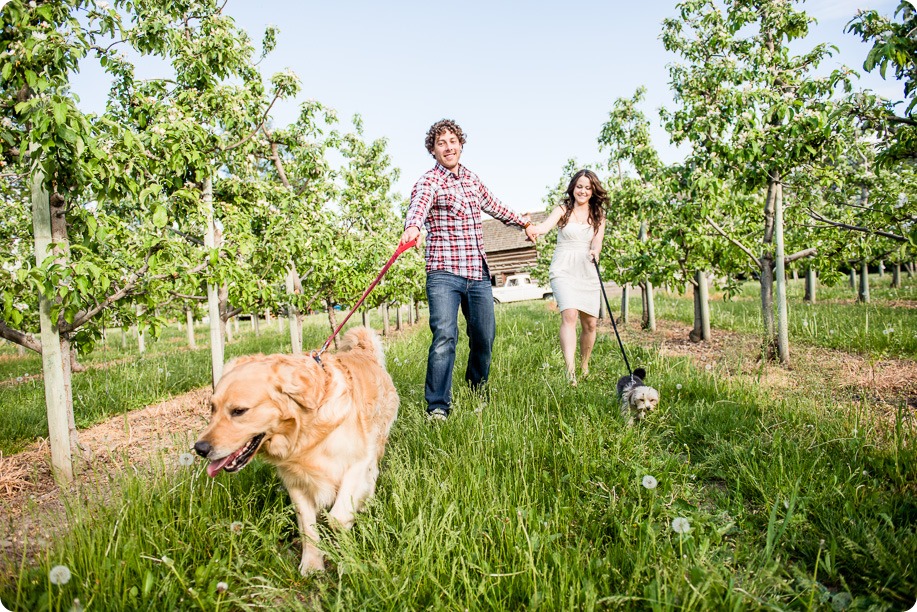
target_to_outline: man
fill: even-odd
[[[428,418],[445,421],[451,409],[451,389],[458,333],[458,311],[460,307],[467,324],[470,352],[465,378],[472,389],[479,390],[488,380],[495,329],[493,296],[484,248],[481,212],[485,212],[507,224],[514,224],[524,229],[529,240],[536,240],[528,221],[502,205],[487,189],[476,175],[459,163],[466,137],[460,127],[453,120],[442,120],[432,125],[426,136],[426,148],[436,160],[436,165],[419,179],[413,188],[400,245],[419,237],[422,225],[426,227],[426,290],[430,311],[430,326],[433,336],[428,355],[425,389]]]

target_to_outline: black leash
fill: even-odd
[[[601,290],[606,306],[607,311],[613,327],[626,367],[630,376],[633,377],[633,371],[630,366],[623,344],[616,326],[615,318],[612,312],[602,279],[598,262],[594,258],[593,261],[599,279]]]

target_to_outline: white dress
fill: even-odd
[[[549,273],[550,282],[559,310],[575,309],[595,317],[599,314],[601,297],[599,278],[589,253],[591,243],[595,235],[593,227],[587,224],[578,223],[571,220],[562,228],[558,229],[557,243]]]

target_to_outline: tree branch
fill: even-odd
[[[709,225],[710,225],[722,236],[731,242],[750,257],[760,270],[761,263],[757,256],[754,255],[751,250],[730,236],[721,228],[707,215],[705,219]]]
[[[0,337],[18,345],[31,350],[39,354],[42,354],[42,348],[40,343],[33,335],[25,333],[7,326],[3,321],[0,321]]]
[[[844,229],[885,237],[898,242],[909,242],[906,237],[880,230],[876,230],[864,227],[849,224],[836,221],[826,218],[820,214],[810,209],[807,212],[811,218],[826,224]]]
[[[808,248],[785,257],[783,261],[787,264],[800,259],[817,255],[817,249],[813,247],[814,248]]]
[[[267,108],[258,124],[252,132],[247,136],[243,138],[236,143],[222,149],[222,151],[230,151],[240,146],[251,139],[263,126],[271,109],[281,95],[277,93]]]

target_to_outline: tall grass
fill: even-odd
[[[456,382],[455,408],[447,423],[428,423],[423,416],[423,383],[429,334],[424,328],[389,342],[387,363],[402,397],[375,497],[350,533],[323,532],[328,571],[303,578],[296,573],[300,549],[293,510],[273,470],[257,461],[238,475],[207,479],[200,463],[184,468],[171,461],[152,476],[125,476],[105,504],[73,502],[69,510],[75,527],[60,536],[35,567],[25,564],[13,575],[0,579],[0,601],[15,610],[68,610],[75,599],[98,610],[188,609],[472,610],[719,609],[908,609],[917,593],[917,507],[914,496],[917,472],[912,422],[900,414],[895,427],[884,427],[863,407],[818,404],[803,392],[775,399],[763,388],[726,381],[713,370],[696,370],[691,363],[629,347],[631,363],[645,366],[662,396],[661,410],[646,424],[627,428],[618,417],[613,385],[623,369],[615,340],[603,335],[597,344],[592,375],[575,389],[566,385],[556,338],[558,317],[537,303],[499,307],[498,336],[487,402]],[[63,563],[74,576],[65,586],[49,583],[49,569]],[[691,529],[683,534],[672,529],[674,518],[686,518]],[[460,350],[456,380],[460,380],[467,350]],[[659,482],[654,489],[642,485],[648,474]]]

